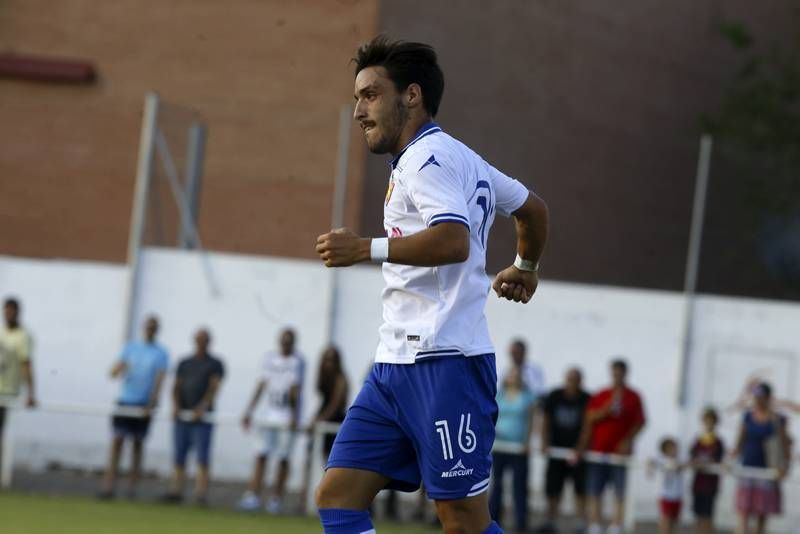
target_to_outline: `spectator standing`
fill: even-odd
[[[683,466],[679,461],[679,451],[677,441],[672,438],[663,438],[659,446],[660,456],[655,460],[650,462],[649,466],[650,470],[657,469],[661,471],[662,481],[659,499],[660,518],[659,523],[659,534],[673,534],[679,520],[682,507],[683,491]]]
[[[312,425],[321,422],[341,423],[344,419],[346,412],[348,397],[348,381],[342,367],[340,351],[335,346],[329,346],[322,354],[319,368],[316,388],[322,399],[319,409]],[[328,459],[336,434],[326,434],[323,443],[324,462]]]
[[[497,397],[498,415],[496,426],[496,442],[503,442],[519,449],[517,452],[493,452],[493,481],[489,506],[492,519],[501,525],[502,507],[503,480],[506,469],[511,469],[512,475],[515,527],[517,532],[525,532],[527,527],[528,478],[529,470],[529,448],[533,426],[533,419],[535,411],[535,397],[522,382],[521,369],[515,366],[507,374],[500,392]],[[466,468],[460,462],[450,471]]]
[[[560,448],[575,449],[578,445],[583,424],[585,410],[591,396],[582,387],[582,373],[578,368],[572,368],[567,371],[563,387],[552,390],[541,404],[543,416],[541,431],[541,439],[543,454],[547,456],[550,448]],[[586,466],[583,461],[573,463],[561,458],[548,458],[545,480],[545,492],[548,500],[547,521],[536,530],[541,534],[556,533],[560,506],[566,480],[571,479],[575,496],[576,515],[585,522],[585,486]]]
[[[187,456],[191,449],[195,449],[198,467],[194,493],[195,503],[203,505],[207,504],[209,481],[210,458],[213,423],[206,417],[214,411],[214,402],[224,375],[224,367],[222,361],[208,352],[212,337],[207,329],[199,329],[194,336],[195,353],[179,362],[172,393],[173,399],[174,439],[174,475],[170,491],[165,495],[164,501],[176,503],[182,501],[185,481],[185,468]]]
[[[269,426],[263,430],[263,441],[256,457],[253,473],[247,489],[240,500],[238,505],[240,509],[251,511],[261,507],[261,495],[269,457],[272,456],[278,460],[278,471],[272,494],[266,509],[272,513],[278,513],[281,509],[286,484],[289,474],[289,460],[294,447],[300,414],[301,395],[304,371],[304,359],[295,349],[296,339],[295,331],[285,328],[281,333],[278,352],[271,351],[265,356],[264,373],[258,382],[242,421],[243,427],[248,431],[252,423],[252,415],[258,404],[262,394],[266,394],[266,408],[264,412],[264,422]]]
[[[713,530],[713,520],[716,497],[719,489],[719,475],[702,471],[703,467],[712,464],[717,464],[723,461],[725,453],[724,443],[717,434],[716,429],[719,418],[717,412],[712,408],[706,408],[702,415],[703,432],[695,441],[691,447],[690,456],[692,465],[695,469],[694,479],[692,484],[693,510],[696,519],[695,530],[698,534],[711,534]]]
[[[5,404],[15,399],[19,394],[21,384],[25,383],[27,396],[26,401],[27,408],[36,406],[32,361],[32,335],[20,324],[20,302],[14,298],[7,298],[4,303],[4,327],[0,333],[0,466],[2,466],[2,451],[3,435],[6,411]]]
[[[522,376],[523,383],[527,388],[537,399],[541,399],[546,393],[544,372],[540,366],[527,358],[527,346],[525,342],[519,338],[511,342],[509,350],[513,366],[519,368]]]
[[[627,386],[627,376],[628,368],[625,361],[618,359],[611,362],[612,386],[593,395],[588,404],[580,444],[578,450],[579,454],[588,447],[589,452],[627,456],[631,455],[635,438],[645,425],[644,408],[639,394]],[[621,532],[625,511],[625,497],[627,470],[627,465],[593,462],[590,459],[587,463],[587,486],[589,517],[590,524],[588,534],[598,534],[602,532],[601,497],[607,485],[612,485],[615,493],[615,506],[614,515],[606,534],[617,534]]]
[[[790,456],[790,442],[787,430],[787,422],[785,417],[775,412],[772,406],[772,390],[768,383],[760,383],[754,389],[753,394],[754,400],[752,408],[745,412],[738,435],[733,454],[744,467],[765,468],[774,468],[779,476],[772,480],[749,478],[740,478],[736,496],[736,507],[738,515],[737,534],[748,534],[752,517],[756,520],[755,534],[765,533],[769,515],[782,513],[782,503],[780,483],[787,473]]]
[[[159,326],[158,319],[154,316],[149,316],[144,323],[144,336],[142,341],[131,341],[125,347],[111,371],[112,378],[122,378],[122,387],[117,405],[122,408],[142,410],[140,415],[113,415],[112,420],[113,434],[108,464],[99,498],[113,498],[120,459],[125,440],[129,439],[131,443],[131,466],[129,486],[129,497],[133,497],[141,474],[144,441],[149,430],[151,414],[157,405],[163,380],[168,364],[168,355],[164,347],[156,342]]]

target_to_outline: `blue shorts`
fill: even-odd
[[[414,492],[423,481],[427,494],[434,500],[454,500],[476,495],[488,490],[491,470],[491,450],[495,436],[495,424],[497,417],[495,356],[489,354],[475,357],[443,357],[408,365],[376,363],[346,416],[334,443],[326,468],[352,468],[377,472],[391,479],[387,488]]]
[[[625,496],[627,473],[627,468],[622,465],[617,465],[594,463],[590,461],[586,465],[586,490],[589,495],[596,497],[601,496],[605,488],[609,484],[613,486],[616,497],[621,498]]]
[[[185,466],[187,456],[190,450],[194,447],[197,457],[197,463],[202,466],[208,466],[210,461],[210,452],[212,431],[213,427],[210,423],[200,422],[194,422],[176,421],[174,427],[174,436],[175,448],[174,465],[180,467]]]

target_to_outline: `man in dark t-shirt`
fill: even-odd
[[[577,445],[580,437],[586,405],[591,396],[582,389],[582,375],[579,369],[571,368],[566,373],[564,386],[551,391],[545,398],[542,404],[543,420],[541,439],[545,456],[549,447],[574,449]],[[563,459],[551,458],[548,462],[546,476],[545,490],[548,500],[547,521],[536,530],[544,534],[557,531],[557,521],[565,482],[569,477],[572,481],[575,494],[576,512],[580,518],[584,519],[585,466],[583,462],[572,465]]]
[[[169,502],[178,502],[182,500],[185,477],[185,464],[188,453],[193,447],[196,451],[198,467],[194,496],[195,501],[200,504],[206,503],[209,480],[210,448],[213,425],[208,419],[208,414],[213,411],[215,397],[224,374],[224,367],[221,361],[207,352],[212,338],[205,328],[197,331],[194,338],[195,346],[194,354],[180,361],[177,370],[172,394],[173,400],[174,432],[174,475],[171,490],[163,499]]]

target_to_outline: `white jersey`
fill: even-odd
[[[263,378],[266,383],[265,391],[266,405],[263,414],[266,423],[281,425],[288,425],[292,418],[292,409],[289,403],[289,394],[292,387],[297,386],[302,390],[304,370],[304,360],[297,352],[285,357],[277,352],[270,352],[265,355]],[[300,408],[299,401],[296,409],[299,414]]]
[[[524,185],[498,171],[465,145],[445,133],[435,123],[427,123],[412,140],[391,162],[392,171],[385,201],[384,226],[389,237],[408,236],[440,223],[460,223],[470,230],[470,255],[465,262],[434,267],[417,267],[385,262],[382,267],[386,286],[383,292],[383,321],[376,357],[376,362],[410,364],[425,358],[459,355],[475,356],[494,352],[484,312],[490,281],[485,271],[487,239],[496,212],[507,217],[525,202],[529,192]]]

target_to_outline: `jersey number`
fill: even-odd
[[[488,216],[492,213],[494,207],[491,200],[491,189],[489,183],[483,180],[477,182],[476,193],[477,193],[482,189],[486,189],[485,195],[478,196],[476,200],[477,205],[482,209],[483,214],[481,223],[478,231],[480,235],[482,245],[485,247]]]
[[[477,440],[474,431],[470,428],[471,422],[471,413],[461,413],[458,432],[458,445],[462,452],[468,454],[474,451],[477,445]],[[439,435],[441,441],[443,457],[446,460],[452,460],[454,457],[448,422],[447,420],[440,420],[434,422],[436,431]]]

